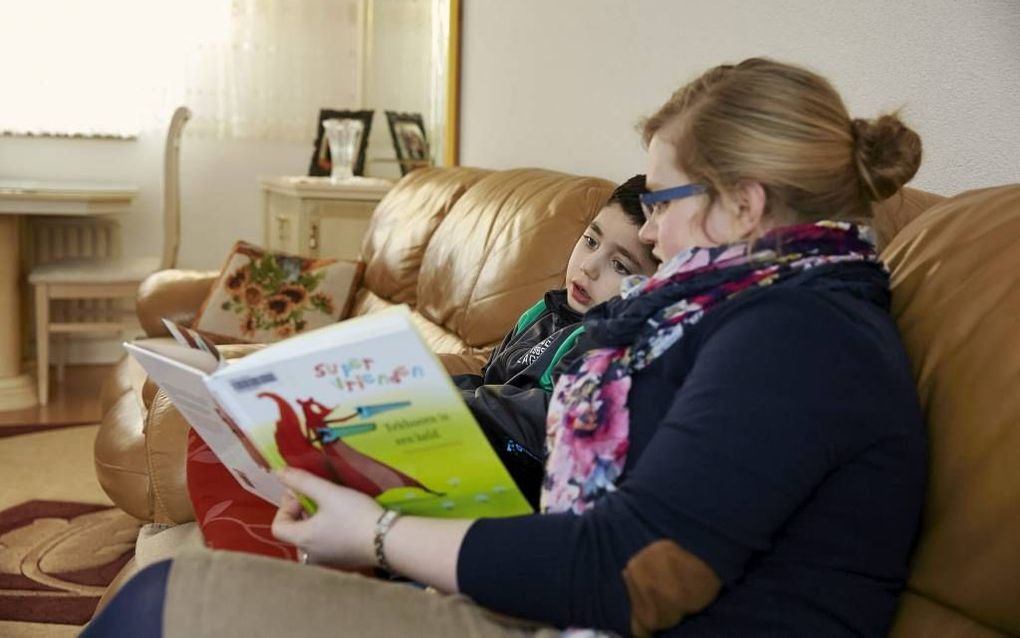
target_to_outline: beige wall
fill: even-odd
[[[1020,3],[1015,0],[852,0],[774,0],[755,2],[744,0],[464,0],[461,156],[462,164],[497,168],[539,166],[621,180],[643,169],[644,155],[634,127],[638,117],[652,113],[675,88],[710,66],[759,54],[807,65],[833,80],[854,116],[867,117],[903,106],[903,116],[923,137],[926,157],[913,185],[942,193],[1020,180]]]

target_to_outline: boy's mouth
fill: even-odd
[[[592,298],[585,288],[579,285],[575,282],[571,282],[569,290],[570,296],[579,304],[583,306],[587,306],[591,304]]]

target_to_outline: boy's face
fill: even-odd
[[[614,203],[603,208],[578,240],[573,250],[567,266],[565,283],[569,307],[581,313],[619,294],[621,282],[624,277],[634,274],[651,275],[658,267],[648,252],[648,247],[638,239],[638,227],[631,222],[619,204]]]

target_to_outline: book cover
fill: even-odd
[[[297,467],[372,496],[388,508],[422,516],[468,518],[507,516],[532,512],[531,508],[496,455],[442,365],[419,336],[406,305],[338,323],[282,341],[228,365],[208,362],[209,374],[182,363],[153,365],[138,359],[243,486],[277,503],[282,486],[266,486],[266,477],[279,484],[270,471],[286,466]],[[180,376],[180,367],[191,367],[206,397],[196,400],[196,383],[184,384],[165,367]],[[209,349],[187,331],[177,338],[190,349]],[[170,360],[174,356],[149,350],[148,354]],[[217,446],[205,434],[214,429]],[[131,346],[133,354],[143,348]]]

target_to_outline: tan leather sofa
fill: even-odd
[[[929,636],[978,638],[1020,635],[1020,184],[964,193],[934,205],[900,230],[883,254],[892,271],[893,311],[911,359],[929,429],[930,473],[923,528],[912,562],[908,593],[904,595],[892,634],[898,638]]]
[[[895,636],[983,637],[1020,635],[1020,391],[1020,185],[964,193],[948,199],[909,189],[876,208],[875,226],[892,272],[894,313],[911,357],[930,430],[931,472],[923,528],[912,564],[910,580],[891,634]],[[453,370],[474,369],[523,308],[559,281],[571,244],[611,187],[604,181],[533,170],[494,172],[463,168],[414,171],[379,205],[363,247],[367,273],[353,312],[363,315],[394,303],[409,303],[432,344]],[[183,465],[186,426],[162,395],[123,361],[103,392],[108,407],[96,445],[96,465],[101,483],[117,504],[140,519],[181,524],[194,518],[184,487]],[[160,335],[158,316],[188,319],[204,297],[215,273],[168,272],[155,275],[144,285],[138,304],[140,318],[151,336]]]

